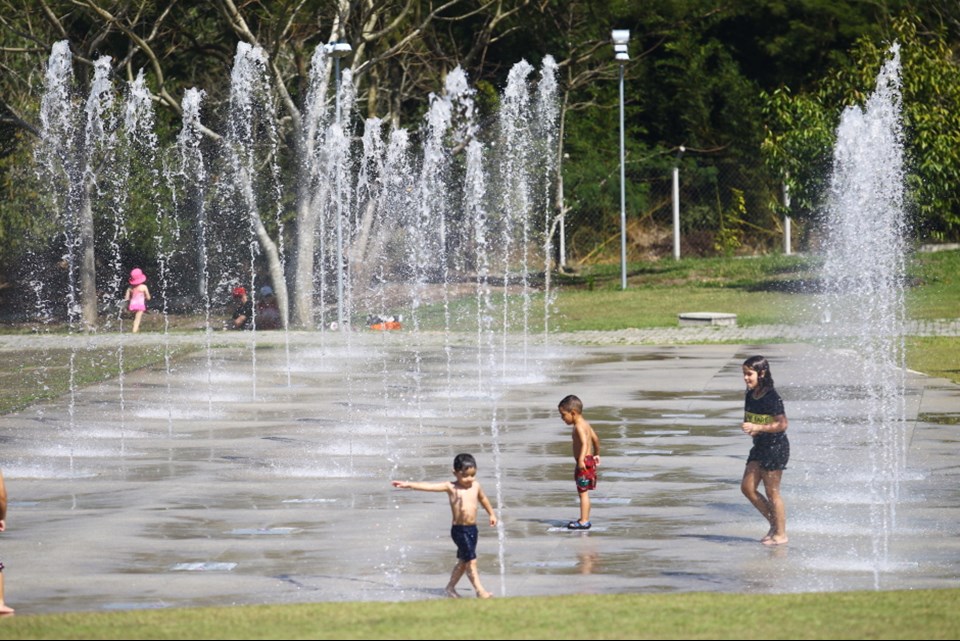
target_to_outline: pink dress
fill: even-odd
[[[133,289],[132,288],[129,304],[129,311],[146,311],[145,298],[145,292],[138,287]]]

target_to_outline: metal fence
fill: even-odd
[[[734,158],[712,156],[704,158],[677,158],[672,167],[663,164],[633,169],[627,176],[629,196],[627,202],[627,261],[653,260],[670,257],[736,255],[774,252],[790,252],[802,249],[804,227],[786,218],[784,185],[760,163],[741,162]],[[567,216],[563,226],[565,261],[573,264],[619,260],[621,228],[618,196],[615,205],[584,211],[575,209]],[[612,187],[619,189],[618,180]]]

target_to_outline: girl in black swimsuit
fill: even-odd
[[[741,490],[754,506],[769,522],[770,529],[760,542],[766,545],[780,545],[788,542],[785,527],[785,508],[780,492],[781,477],[789,459],[789,443],[786,433],[788,423],[782,400],[776,390],[768,361],[762,356],[753,356],[741,365],[746,386],[744,422],[741,427],[744,433],[753,437],[753,443],[742,479]],[[761,481],[764,486],[764,495],[758,491]]]

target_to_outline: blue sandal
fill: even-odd
[[[570,521],[567,525],[567,529],[574,530],[589,530],[591,527],[591,522],[582,523],[578,520]]]

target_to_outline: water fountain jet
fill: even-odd
[[[823,392],[833,402],[848,407],[854,402],[859,411],[850,424],[839,424],[836,438],[864,444],[870,478],[865,487],[855,482],[851,486],[872,497],[869,522],[875,534],[873,540],[875,586],[879,588],[883,568],[887,566],[891,533],[896,526],[896,509],[906,463],[905,363],[903,342],[906,236],[904,201],[904,153],[901,111],[900,49],[894,44],[877,77],[876,86],[863,108],[852,106],[844,110],[838,127],[832,174],[826,204],[826,239],[822,280],[824,292],[819,303],[820,315],[825,321],[824,344],[828,348],[846,350],[844,379],[862,390],[863,399],[852,401],[839,386]]]

